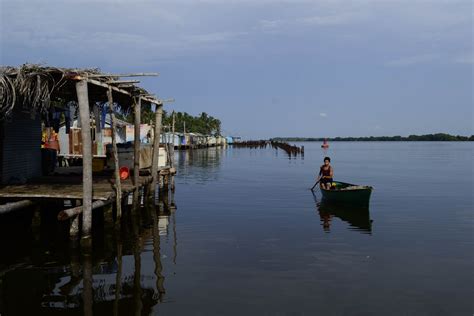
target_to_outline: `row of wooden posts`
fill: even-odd
[[[92,148],[91,131],[87,128],[81,128],[83,165],[83,190],[82,213],[82,239],[88,239],[91,235],[92,209],[98,205],[93,205],[92,186]],[[120,167],[117,148],[116,131],[117,121],[114,112],[114,105],[112,86],[108,85],[108,89],[107,94],[112,126],[112,148],[114,157],[115,199],[117,213],[117,220],[120,221],[122,214],[122,194],[121,181],[119,171]],[[134,170],[133,175],[134,195],[138,197],[139,183],[140,139],[141,107],[142,96],[133,97],[134,103]],[[163,106],[163,102],[157,102],[156,106],[153,149],[151,170],[152,174],[151,191],[154,192],[158,181],[158,164],[160,136],[162,120]],[[88,80],[83,79],[76,82],[76,90],[79,108],[80,119],[83,126],[90,126],[90,115],[88,93]],[[72,225],[78,225],[78,215]]]
[[[296,156],[299,154],[304,155],[304,146],[299,147],[295,145],[291,145],[287,143],[283,142],[271,141],[271,146],[276,149],[280,148],[281,149],[285,151],[289,156],[293,155]]]
[[[252,141],[253,140],[250,141],[236,142],[232,144],[233,147],[240,148],[247,148],[258,149],[256,148],[262,149],[266,148],[268,144],[268,141],[264,140],[260,140]]]

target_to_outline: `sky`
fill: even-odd
[[[143,87],[162,98],[174,98],[176,102],[165,104],[165,110],[185,111],[194,115],[205,112],[221,120],[224,133],[250,139],[290,136],[315,137],[403,135],[443,132],[464,135],[474,134],[473,69],[473,1],[441,0],[253,0],[74,0],[1,0],[0,58],[2,65],[20,65],[24,63],[42,63],[50,66],[99,68],[104,72],[158,72],[161,76],[140,79]]]

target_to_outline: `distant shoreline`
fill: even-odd
[[[325,139],[328,141],[474,141],[474,135],[468,136],[453,135],[447,134],[439,133],[437,134],[415,135],[411,135],[407,137],[397,136],[380,136],[358,137],[341,137],[325,138],[303,137],[277,137],[269,139],[272,141],[284,141],[289,142],[293,141],[317,142],[321,142]]]

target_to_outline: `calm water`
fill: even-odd
[[[473,172],[473,143],[425,143],[341,142],[332,144],[326,153],[315,143],[304,143],[306,156],[289,159],[284,152],[271,149],[212,149],[177,153],[178,171],[176,194],[155,207],[161,212],[143,210],[128,219],[118,234],[110,227],[95,236],[92,254],[81,253],[66,239],[67,227],[48,227],[34,225],[32,229],[22,229],[20,220],[2,228],[0,271],[0,314],[6,315],[246,315],[472,315],[474,311]],[[375,186],[368,213],[348,208],[317,209],[316,202],[322,197],[318,191],[314,197],[309,190],[325,154],[332,157],[336,180]]]

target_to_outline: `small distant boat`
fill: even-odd
[[[323,145],[322,143],[321,148],[325,148],[325,149],[329,147],[329,145],[326,138],[325,140],[324,138]]]
[[[340,204],[351,205],[364,206],[369,205],[370,198],[373,187],[369,186],[358,185],[341,182],[333,182],[333,185],[330,190],[325,189],[321,188],[322,196],[322,201]]]

